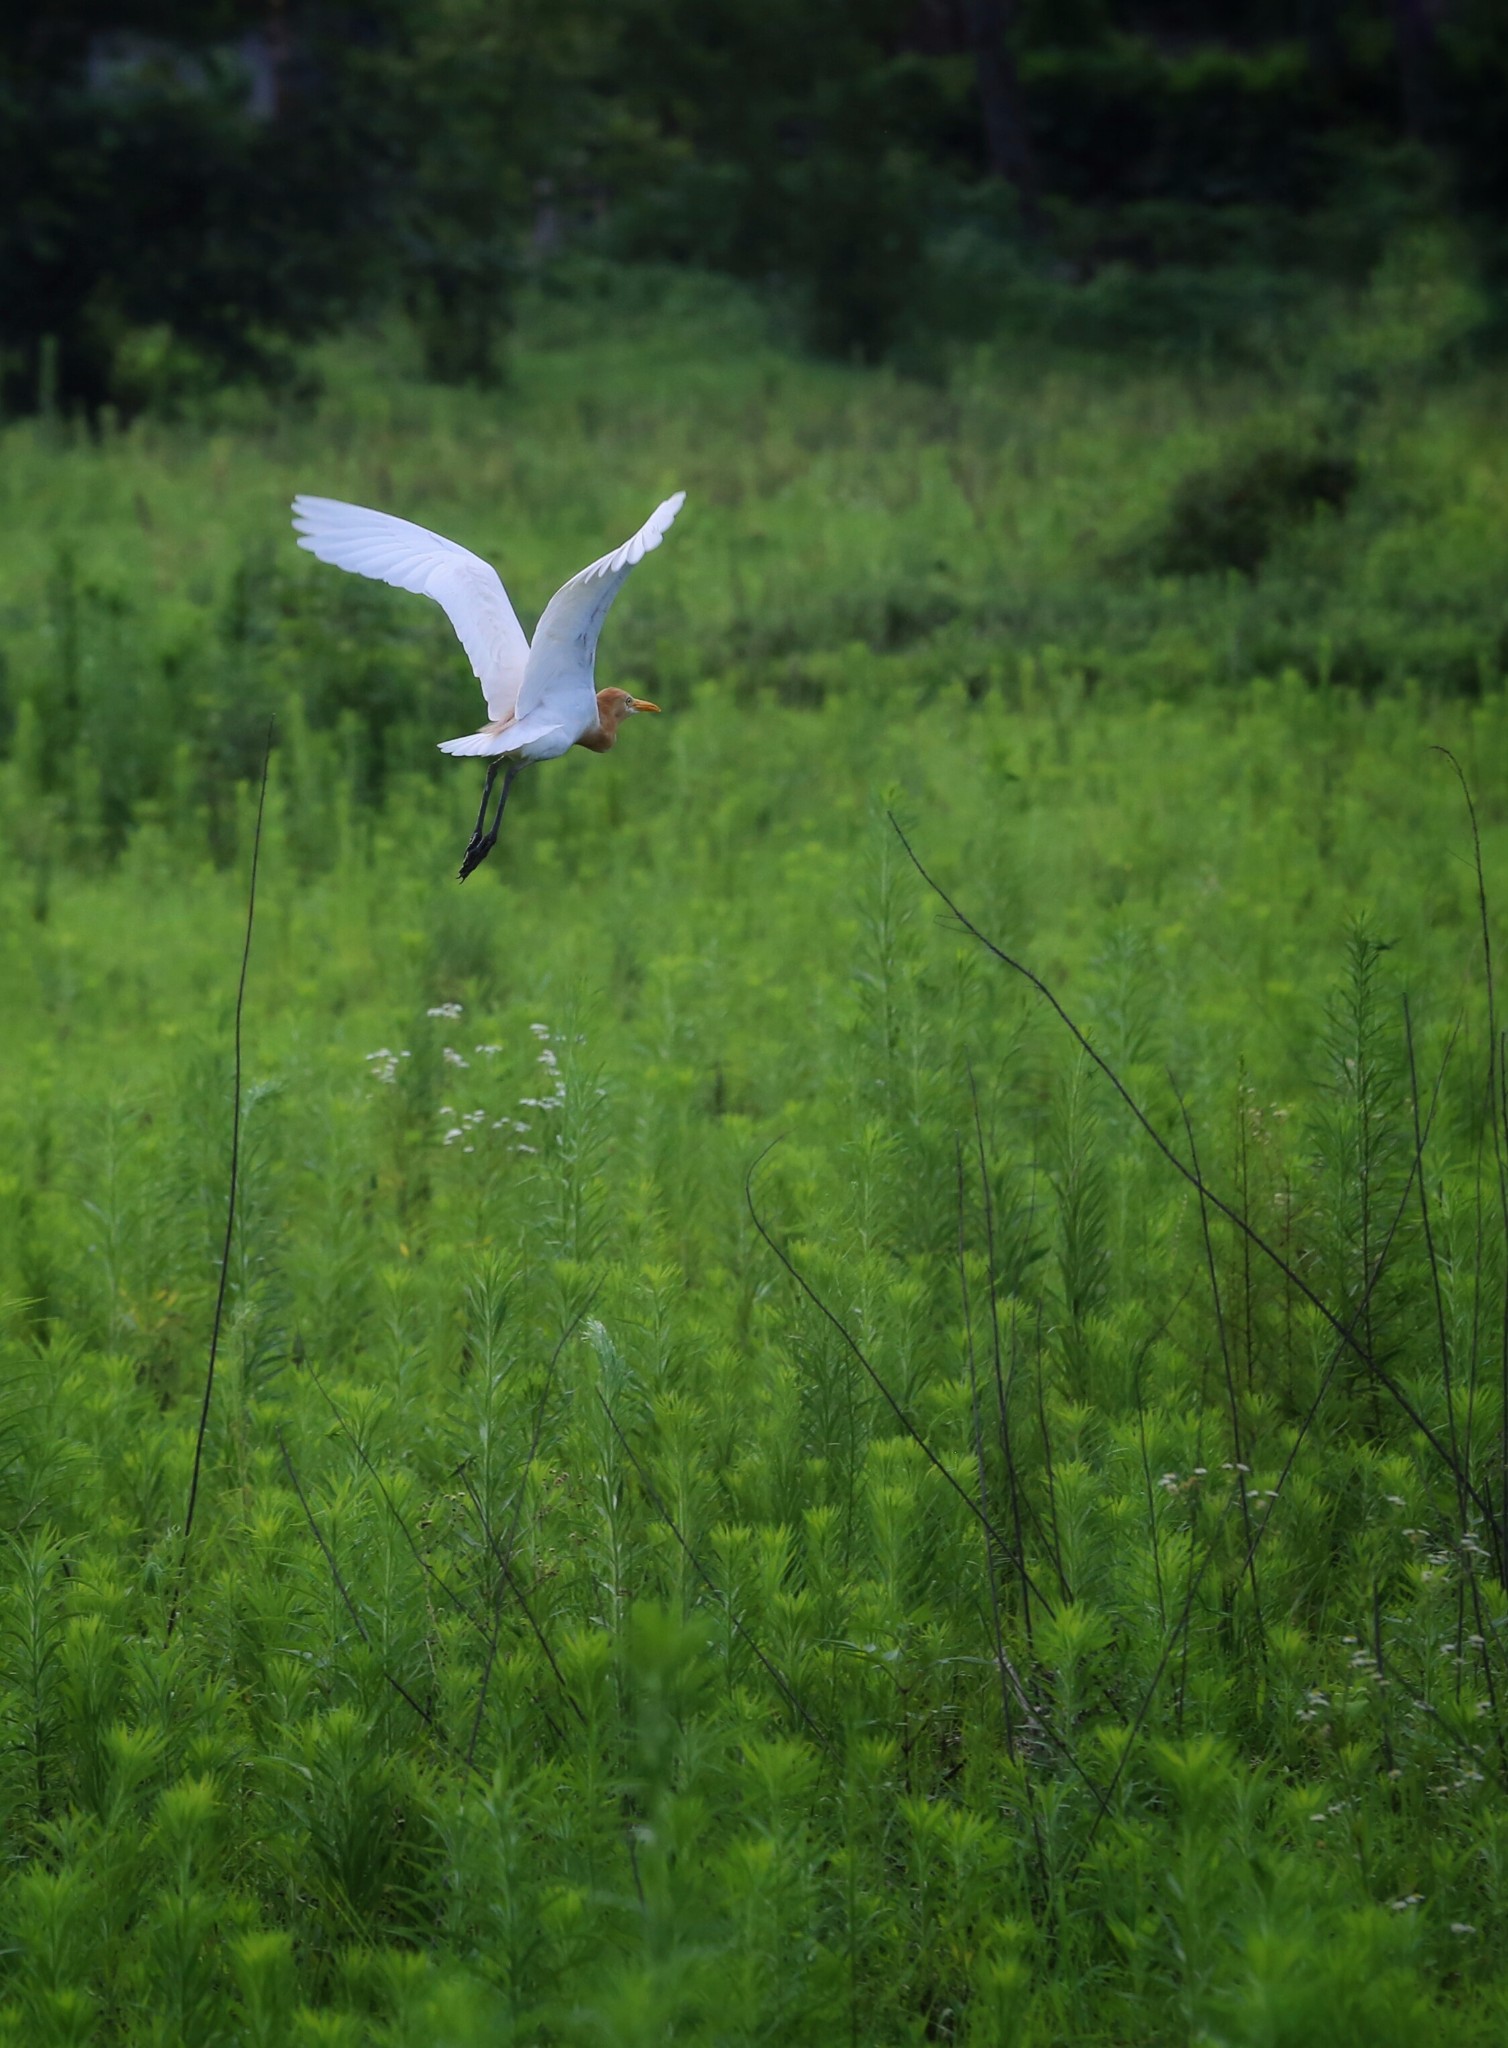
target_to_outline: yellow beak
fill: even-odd
[[[646,712],[659,714],[660,706],[645,700],[630,699],[635,712]]]

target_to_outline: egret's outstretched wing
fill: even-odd
[[[524,683],[517,700],[520,720],[557,694],[592,696],[593,664],[602,623],[630,569],[658,546],[684,503],[685,493],[680,490],[660,504],[638,532],[616,550],[586,567],[557,591],[546,608],[535,631]]]
[[[508,716],[515,708],[528,660],[529,646],[497,572],[485,561],[456,544],[413,523],[380,512],[316,496],[300,495],[292,502],[299,545],[324,562],[433,598],[447,614],[480,682],[490,715],[495,719]]]

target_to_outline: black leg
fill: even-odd
[[[492,825],[483,844],[484,850],[489,852],[496,843],[503,813],[513,781],[524,765],[522,761],[514,760],[509,762],[504,779]]]
[[[497,772],[498,763],[494,761],[484,789],[482,810],[479,814],[476,830],[464,855],[458,878],[464,881],[487,856],[495,846],[503,813],[512,783],[524,764],[518,760],[510,760],[508,764],[491,829],[485,837],[481,836],[482,825],[493,779]]]
[[[500,759],[495,757],[489,764],[475,826],[464,855],[460,878],[464,879],[482,856],[480,852],[488,802],[500,765]]]
[[[479,838],[482,833],[491,791],[498,772],[499,758],[495,756],[489,766],[484,785],[481,801],[473,834],[473,839]]]

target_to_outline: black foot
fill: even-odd
[[[471,840],[463,856],[457,879],[464,881],[487,856],[496,844],[504,810],[512,784],[522,765],[518,760],[509,761],[490,831],[483,832],[488,799],[499,765],[495,760],[488,772],[481,805]]]
[[[474,835],[465,852],[458,873],[458,880],[464,881],[487,857],[496,842],[493,838]]]

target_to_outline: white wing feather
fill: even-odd
[[[558,703],[563,724],[573,709],[583,712],[587,731],[595,717],[594,666],[596,647],[603,621],[630,569],[658,546],[684,503],[685,491],[678,491],[659,505],[639,531],[617,549],[586,567],[557,591],[538,622],[516,708],[520,721],[548,702],[553,710]]]
[[[529,658],[529,645],[495,568],[468,550],[411,522],[380,512],[316,496],[300,495],[292,502],[299,545],[325,562],[432,598],[446,611],[481,686],[492,719],[508,718],[517,705]]]
[[[580,736],[582,728],[575,725],[561,725],[552,709],[546,707],[524,720],[506,722],[500,731],[490,727],[439,744],[440,750],[454,756],[496,757],[517,755],[529,760],[540,761],[558,757],[568,751]],[[596,707],[593,699],[593,723],[596,717]]]

